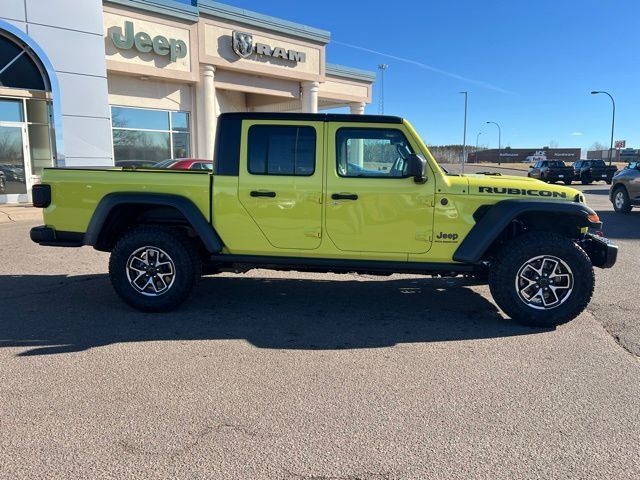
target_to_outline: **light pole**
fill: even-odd
[[[466,129],[467,121],[467,104],[468,92],[466,91],[462,91],[461,94],[464,94],[464,119],[463,142],[463,149],[462,154],[463,152],[462,165],[462,173],[464,173],[464,166],[466,162],[466,133],[467,127]]]
[[[478,147],[479,143],[478,144],[479,137],[482,133],[483,132],[479,132],[476,137],[476,142],[475,157],[476,163],[478,163],[477,160],[478,159],[477,155],[478,151]]]
[[[378,64],[378,68],[380,72],[380,82],[379,99],[378,112],[380,115],[384,115],[384,73],[386,69],[390,66],[386,64]]]
[[[611,94],[605,91],[592,91],[591,93],[592,95],[601,94],[606,94],[611,99],[613,108],[612,113],[611,137],[610,143],[609,156],[609,165],[613,164],[612,163],[612,156],[614,137],[615,115],[615,102]]]
[[[497,126],[498,128],[499,136],[499,140],[498,165],[502,164],[501,163],[501,158],[500,160],[501,152],[501,129],[499,124],[495,122],[489,121],[485,122],[488,124],[493,124]]]

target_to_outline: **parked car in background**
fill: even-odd
[[[115,167],[128,168],[152,168],[156,163],[155,161],[141,160],[120,160],[115,162]]]
[[[608,184],[611,184],[613,178],[617,171],[617,167],[613,165],[609,166],[602,160],[578,160],[573,164],[574,172],[574,179],[581,181],[582,184],[589,184],[596,181],[604,181]]]
[[[529,167],[528,173],[528,177],[538,179],[550,183],[561,181],[567,185],[571,185],[574,175],[574,171],[572,167],[565,165],[561,160],[541,160]]]
[[[197,159],[179,159],[166,168],[174,169],[187,170],[205,170],[212,171],[213,167],[213,163],[211,160]]]
[[[633,206],[640,206],[640,162],[631,162],[629,166],[619,172],[613,177],[610,192],[610,199],[616,212],[622,213],[626,213],[630,212]]]
[[[5,172],[0,171],[0,194],[4,193],[6,189],[6,179],[4,173]]]

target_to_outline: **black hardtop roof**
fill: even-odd
[[[403,123],[403,118],[395,116],[375,115],[341,114],[325,113],[277,113],[255,112],[234,112],[230,113],[222,113],[218,118],[257,120],[280,120],[303,121],[340,122],[377,123],[384,123],[399,124]]]

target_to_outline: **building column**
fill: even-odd
[[[363,115],[365,112],[365,103],[363,102],[359,102],[357,103],[350,103],[349,106],[351,115],[352,114]]]
[[[364,159],[364,139],[353,139],[351,147],[349,151],[349,162],[362,168],[364,167],[363,163]],[[365,110],[365,103],[361,102],[351,103],[349,105],[351,115],[352,114],[359,115],[363,115]]]
[[[301,84],[302,108],[302,113],[318,113],[318,100],[319,82],[315,81],[302,81]]]
[[[197,107],[196,105],[197,123],[198,151],[197,157],[204,159],[213,159],[215,137],[217,122],[217,106],[216,91],[214,79],[215,75],[215,67],[211,65],[204,65],[201,69],[201,77],[196,89]]]

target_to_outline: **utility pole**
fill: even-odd
[[[380,115],[384,115],[384,73],[388,66],[387,64],[378,64],[378,68],[380,72],[380,80],[379,99],[378,112]]]
[[[466,91],[465,91],[459,93],[464,94],[464,119],[463,142],[463,147],[462,156],[463,154],[462,163],[462,173],[464,173],[464,167],[467,159],[466,150],[466,133],[467,127],[466,129],[467,123],[467,104],[468,92]]]

